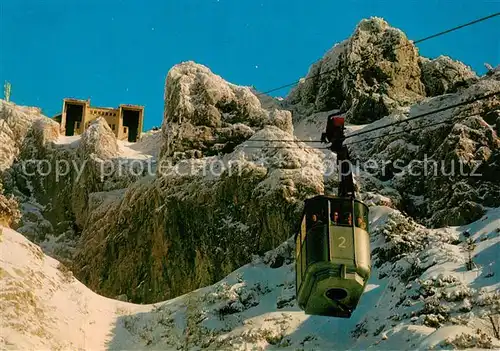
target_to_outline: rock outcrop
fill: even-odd
[[[81,178],[73,185],[72,206],[78,226],[82,231],[72,265],[76,276],[95,291],[110,297],[125,295],[132,302],[154,302],[177,296],[214,282],[238,267],[250,261],[253,254],[264,252],[275,247],[292,235],[297,217],[305,197],[323,192],[322,153],[293,142],[290,112],[278,110],[267,104],[263,106],[249,88],[238,87],[226,82],[202,66],[189,62],[173,67],[168,74],[165,97],[165,118],[162,128],[165,142],[155,175],[146,176],[135,182],[118,187],[107,187],[95,182],[100,158],[86,158],[87,164]],[[115,145],[108,141],[106,128],[96,127],[85,132],[90,134],[82,138],[78,155],[101,155],[91,145]],[[279,147],[268,149],[266,143],[252,139],[262,140],[275,139],[291,141],[272,145]],[[89,137],[99,130],[98,137]],[[103,157],[114,157],[112,153]]]
[[[385,186],[389,185],[396,189],[402,197],[401,205],[410,215],[423,221],[431,226],[462,225],[478,219],[484,212],[486,207],[500,206],[500,180],[495,175],[498,170],[497,160],[500,147],[500,141],[493,125],[494,113],[500,109],[500,74],[493,76],[486,76],[470,87],[457,93],[431,99],[410,109],[408,116],[396,113],[366,127],[367,130],[399,120],[439,109],[479,97],[499,93],[489,98],[480,100],[471,104],[444,111],[398,125],[355,137],[351,140],[358,143],[353,152],[353,157],[358,157],[364,162],[373,162],[380,167],[372,172],[376,177],[385,180]]]
[[[420,78],[419,56],[417,50],[402,31],[391,27],[383,20],[379,18],[371,18],[360,22],[350,38],[335,46],[319,61],[312,65],[304,81],[299,84],[285,100],[287,106],[297,111],[298,116],[307,116],[314,112],[338,109],[349,110],[348,120],[353,123],[368,123],[376,120],[388,114],[401,106],[407,106],[423,99],[425,95],[425,88]]]
[[[0,99],[0,175],[12,165],[19,154],[24,140],[29,131],[34,127],[35,121],[42,121],[39,123],[45,123],[44,118],[40,113],[39,109],[31,107],[19,106],[7,101]],[[55,133],[59,133],[56,131],[52,130],[47,134]]]
[[[438,58],[431,60],[420,56],[420,64],[422,75],[422,81],[425,86],[427,96],[436,96],[456,92],[460,88],[465,88],[476,82],[478,78],[471,68],[461,62],[454,60],[446,56],[439,56]]]
[[[304,149],[246,149],[256,143],[251,139],[224,157],[182,160],[174,166],[164,167],[162,174],[157,177],[147,177],[120,193],[94,194],[91,214],[88,219],[74,263],[75,275],[91,288],[107,296],[127,295],[130,301],[150,303],[173,297],[215,282],[236,268],[250,261],[253,254],[261,253],[278,245],[292,235],[304,197],[323,192],[322,155],[319,151]],[[255,134],[254,139],[292,139],[290,135],[275,127],[267,127]],[[281,146],[292,146],[293,142],[283,142]]]
[[[130,172],[127,160],[121,160],[116,139],[104,119],[97,119],[80,138],[70,145],[59,141],[59,124],[42,115],[27,115],[29,119],[23,120],[25,108],[10,104],[7,120],[19,120],[24,122],[24,127],[9,149],[16,151],[16,159],[2,174],[8,193],[15,195],[21,204],[20,208],[23,215],[16,229],[31,240],[48,249],[48,253],[64,261],[71,259],[72,253],[78,239],[78,235],[85,226],[89,208],[89,198],[92,193],[124,188],[143,175]]]
[[[441,56],[432,60],[419,56],[417,49],[401,30],[391,27],[381,18],[372,18],[361,21],[350,38],[336,45],[320,60],[311,66],[306,76],[285,100],[283,105],[295,112],[293,121],[297,122],[314,113],[340,109],[346,111],[348,121],[355,124],[363,124],[372,122],[420,101],[425,97],[457,92],[461,88],[466,88],[477,81],[478,77],[469,67],[446,56]]]
[[[16,200],[11,196],[5,196],[3,186],[3,185],[0,181],[0,225],[8,226],[9,227],[18,223],[19,219],[21,218],[21,214],[19,210],[19,206]]]
[[[85,131],[82,136],[79,152],[82,157],[86,157],[88,155],[93,155],[100,159],[110,159],[119,155],[119,150],[116,137],[115,136],[105,119],[99,116]]]
[[[259,100],[250,88],[237,86],[229,83],[213,73],[206,67],[190,61],[176,65],[169,71],[166,81],[164,119],[162,126],[165,142],[161,155],[163,157],[170,157],[175,156],[176,158],[209,156],[231,152],[236,146],[267,125],[274,125],[289,133],[293,133],[291,115],[289,111],[274,109],[270,111],[263,108]]]

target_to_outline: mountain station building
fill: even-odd
[[[69,98],[64,98],[62,112],[52,118],[61,124],[61,133],[67,136],[80,135],[89,127],[92,121],[100,117],[105,119],[118,140],[126,140],[130,142],[135,142],[139,140],[143,128],[144,106],[121,104],[118,108],[92,107],[90,104],[90,99],[85,100]]]

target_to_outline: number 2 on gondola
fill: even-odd
[[[346,248],[345,244],[346,242],[346,238],[341,236],[340,238],[339,236],[339,243],[338,247],[341,248]]]

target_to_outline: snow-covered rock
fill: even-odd
[[[159,176],[146,177],[128,187],[108,201],[96,201],[84,230],[74,261],[75,275],[93,289],[110,297],[125,293],[133,302],[154,302],[179,295],[214,282],[251,260],[252,254],[261,253],[275,247],[292,235],[298,213],[302,210],[303,198],[323,192],[323,161],[325,157],[321,152],[293,142],[293,137],[276,127],[270,126],[261,130],[231,153],[223,156],[181,160],[174,165],[163,164],[158,166]],[[279,148],[266,148],[252,139],[291,139],[278,144]]]
[[[461,62],[454,60],[447,56],[439,56],[438,58],[431,60],[420,56],[420,65],[422,73],[422,80],[425,86],[427,96],[436,96],[455,92],[460,88],[465,88],[476,82],[478,78],[471,68]]]
[[[235,146],[247,139],[257,131],[268,125],[274,125],[291,134],[293,130],[290,111],[276,109],[266,110],[259,100],[249,87],[236,86],[227,82],[210,71],[207,67],[189,61],[174,66],[167,75],[165,86],[165,105],[162,129],[164,135],[165,143],[162,149],[162,157],[170,157],[177,153],[178,157],[208,156],[231,152]]]
[[[432,113],[427,116],[358,136],[353,135],[346,143],[355,143],[351,148],[353,159],[360,159],[367,168],[371,162],[378,166],[373,170],[368,170],[373,176],[384,181],[382,188],[391,187],[399,192],[406,211],[415,217],[433,226],[454,225],[464,224],[477,219],[484,213],[486,207],[500,206],[500,184],[497,176],[500,139],[492,126],[486,120],[492,121],[492,111],[500,109],[500,103],[497,96],[479,100],[471,104],[449,109],[436,113],[431,112],[466,101],[500,92],[500,78],[485,76],[468,88],[456,93],[427,99],[421,103],[413,106],[404,113],[394,113],[358,130],[362,132],[426,113]]]
[[[320,60],[311,66],[305,80],[294,89],[285,100],[286,104],[297,112],[297,117],[310,115],[314,112],[325,111],[342,108],[349,111],[348,120],[354,123],[363,123],[375,121],[402,106],[407,106],[423,99],[425,95],[425,88],[421,80],[421,73],[419,65],[419,56],[416,48],[399,29],[391,27],[383,19],[374,17],[360,22],[350,38],[336,45]]]
[[[127,148],[134,151],[135,155],[130,156],[133,157],[138,158],[142,155],[147,155],[153,158],[158,158],[161,148],[163,144],[163,139],[162,132],[159,128],[159,130],[153,130],[145,132],[141,134],[141,138],[138,142],[132,143],[127,142],[123,142],[122,149]]]
[[[426,96],[434,96],[455,92],[460,88],[466,88],[478,80],[477,76],[469,67],[446,56],[441,56],[432,60],[419,56],[417,49],[401,30],[392,27],[381,18],[374,17],[360,21],[351,37],[336,45],[325,54],[323,58],[311,66],[308,73],[286,98],[283,105],[294,111],[294,122],[299,124],[302,119],[315,113],[341,109],[347,111],[347,121],[358,124],[372,122],[420,101]]]
[[[80,144],[80,153],[85,157],[92,155],[101,159],[109,159],[118,156],[119,150],[117,140],[114,134],[106,121],[103,117],[99,117],[86,129],[82,136]]]
[[[20,149],[27,134],[34,129],[40,130],[44,138],[49,140],[53,140],[57,138],[58,134],[58,129],[53,126],[58,124],[50,120],[41,114],[39,109],[31,107],[22,106],[18,106],[13,103],[0,99],[0,172],[3,172],[10,167],[20,152]]]

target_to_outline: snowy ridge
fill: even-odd
[[[117,157],[132,159],[147,159],[152,157],[155,158],[158,156],[162,143],[162,138],[161,131],[151,131],[143,134],[140,140],[134,143],[120,140],[116,140],[118,147]],[[74,149],[78,148],[80,146],[82,137],[81,135],[69,136],[64,136],[60,135],[58,139],[54,141],[54,144]]]
[[[161,130],[155,131],[148,131],[142,134],[141,138],[138,142],[134,143],[124,142],[124,148],[128,147],[130,149],[140,154],[146,155],[150,155],[155,158],[157,158],[159,154],[160,149],[163,142]]]

